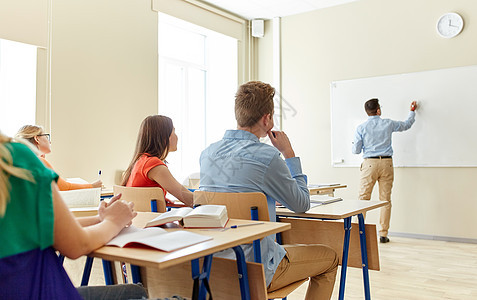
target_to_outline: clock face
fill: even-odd
[[[462,18],[459,14],[455,13],[447,13],[440,17],[437,23],[437,30],[438,32],[442,37],[449,38],[455,37],[457,35],[462,31],[464,23]]]

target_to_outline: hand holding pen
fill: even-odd
[[[100,178],[101,178],[101,170],[99,170],[98,175],[98,180],[94,182],[91,183],[94,189],[95,188],[102,188],[103,184]]]

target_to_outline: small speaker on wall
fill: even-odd
[[[264,20],[263,20],[255,19],[257,20],[252,20],[252,36],[255,37],[261,38],[264,37]]]

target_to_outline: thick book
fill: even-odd
[[[130,226],[125,228],[115,237],[105,245],[111,246],[124,247],[143,247],[145,246],[154,248],[162,251],[169,252],[184,248],[193,245],[213,239],[212,237],[181,230],[169,232],[161,228],[156,227],[140,229],[134,226]]]
[[[189,207],[185,207],[174,209],[168,212],[163,213],[154,219],[148,222],[145,227],[159,226],[171,222],[178,221],[180,225],[186,228],[202,228],[225,227],[228,220],[228,216],[226,206],[222,205],[202,205],[193,209]]]
[[[70,208],[79,207],[83,207],[98,206],[100,201],[101,192],[101,188],[90,188],[86,189],[83,189],[64,191],[59,192],[67,206]]]
[[[342,201],[342,198],[324,195],[312,195],[311,194],[310,199],[311,204],[313,204],[323,205],[335,202]]]

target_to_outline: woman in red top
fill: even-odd
[[[160,115],[152,115],[144,119],[141,125],[138,135],[135,152],[132,160],[124,175],[121,185],[129,187],[159,187],[163,189],[165,195],[167,191],[186,205],[193,206],[193,197],[192,193],[178,182],[172,175],[164,162],[169,152],[176,151],[178,139],[171,118]]]

